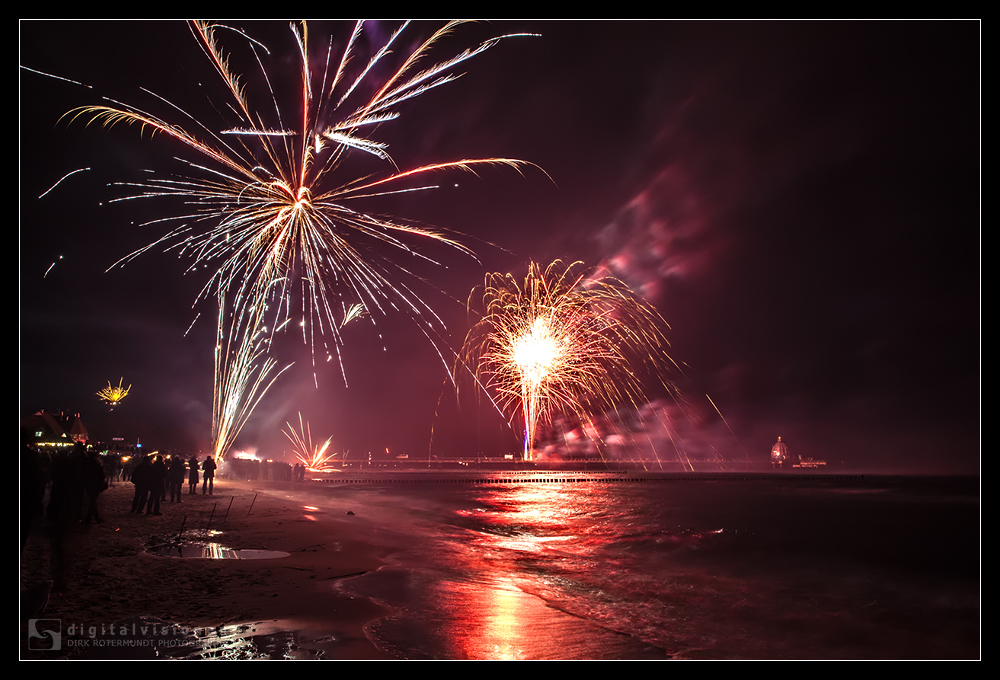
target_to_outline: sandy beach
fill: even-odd
[[[214,496],[184,496],[181,504],[162,504],[162,516],[130,516],[132,485],[118,485],[101,496],[102,524],[73,525],[67,540],[65,586],[55,590],[43,614],[22,613],[21,658],[36,659],[967,659],[980,657],[979,482],[974,478],[730,475],[666,475],[630,482],[615,473],[571,483],[550,473],[527,474],[516,483],[468,484],[461,477],[402,473],[375,485],[221,481]],[[30,536],[21,561],[22,603],[38,584],[54,578],[51,538],[43,525]],[[222,558],[225,549],[256,551],[239,556],[270,559],[207,559],[207,549]],[[185,542],[179,558],[176,539],[183,525]]]
[[[51,529],[41,519],[33,525],[21,557],[22,616],[21,659],[161,658],[170,656],[192,658],[293,658],[388,659],[364,637],[363,626],[388,611],[372,601],[337,590],[344,579],[377,569],[381,564],[376,548],[364,540],[364,519],[347,514],[350,509],[317,511],[283,497],[292,483],[219,480],[213,496],[184,493],[182,503],[161,503],[161,516],[129,514],[134,486],[119,482],[101,495],[99,505],[103,523],[73,525],[65,540],[66,562],[65,587],[53,589],[43,613],[25,611],[31,590],[48,580],[60,580],[53,574]],[[272,559],[220,559],[159,556],[155,548],[174,544],[183,527],[184,541],[197,541],[237,550],[282,551],[289,555]],[[49,648],[45,639],[30,634],[40,627],[57,632],[59,650]],[[170,638],[172,647],[148,641],[159,631]]]

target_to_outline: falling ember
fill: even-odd
[[[43,273],[43,278],[46,278],[53,268],[54,268],[58,261],[64,259],[61,254],[57,259],[57,260],[52,262],[46,270],[44,274]]]
[[[295,431],[291,423],[286,423],[288,430],[281,430],[293,444],[296,457],[305,467],[309,471],[315,473],[334,472],[333,460],[339,454],[335,453],[326,454],[332,440],[332,436],[320,445],[313,445],[309,423],[304,423],[300,412],[299,414],[299,431]]]
[[[109,380],[108,386],[96,393],[99,398],[110,406],[112,409],[120,403],[129,393],[131,386],[126,387],[122,387],[123,379],[122,377],[118,386],[112,386]]]
[[[543,271],[533,262],[522,284],[509,274],[489,273],[483,287],[475,289],[470,297],[470,310],[479,291],[482,297],[482,319],[469,331],[459,361],[487,391],[495,393],[497,407],[512,414],[519,409],[524,419],[524,456],[531,461],[538,422],[550,422],[556,413],[571,415],[584,422],[589,414],[629,402],[635,407],[645,400],[641,374],[647,372],[661,381],[667,365],[665,323],[659,313],[615,278],[589,279],[580,262],[567,266],[556,260]]]

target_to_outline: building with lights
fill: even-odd
[[[41,410],[21,420],[22,435],[25,443],[37,447],[69,447],[78,441],[86,445],[89,440],[89,433],[83,424],[79,413],[72,414],[61,412],[57,414]]]

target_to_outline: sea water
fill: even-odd
[[[980,657],[980,577],[979,480],[970,478],[842,477],[693,477],[629,483],[597,480],[554,484],[526,477],[521,483],[374,485],[329,490],[372,524],[371,539],[383,546],[387,566],[340,586],[389,605],[394,613],[369,625],[366,633],[381,650],[402,659],[944,659]]]

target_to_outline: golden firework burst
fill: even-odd
[[[107,387],[101,389],[96,395],[113,409],[115,406],[119,405],[124,398],[128,395],[131,388],[131,384],[127,387],[122,387],[123,382],[123,378],[120,378],[119,386],[113,386],[109,381]]]
[[[533,458],[535,435],[539,422],[550,422],[555,413],[569,414],[583,421],[591,414],[604,412],[626,402],[636,406],[645,400],[644,378],[662,379],[670,360],[666,353],[665,322],[657,311],[616,278],[592,278],[580,261],[567,266],[557,260],[544,269],[532,261],[523,282],[508,274],[491,273],[470,297],[470,309],[481,303],[481,319],[467,335],[458,363],[475,375],[477,383],[495,396],[495,404],[512,418],[519,409],[524,421],[524,453],[526,461]]]

